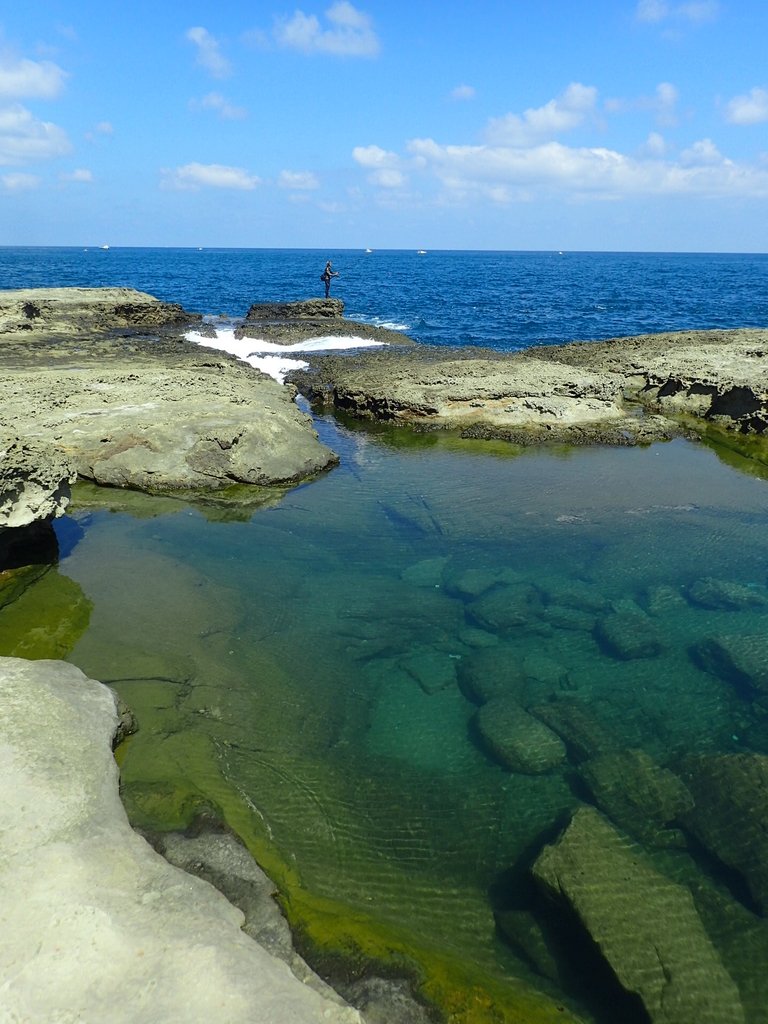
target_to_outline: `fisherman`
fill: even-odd
[[[320,276],[325,285],[325,298],[329,298],[330,290],[330,284],[333,277],[339,276],[339,272],[332,271],[332,264],[330,259],[326,264],[323,274]]]

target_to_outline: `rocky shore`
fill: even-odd
[[[243,363],[184,340],[199,317],[131,289],[42,289],[0,293],[0,607],[13,602],[47,567],[29,564],[13,538],[65,512],[77,477],[115,488],[190,493],[225,492],[232,484],[283,490],[319,474],[338,461],[294,402],[298,389],[318,405],[366,420],[528,445],[547,443],[631,445],[716,429],[738,437],[761,436],[768,426],[768,330],[683,332],[540,348],[514,354],[418,347],[400,334],[348,321],[338,300],[251,306],[237,336],[286,343],[331,334],[393,342],[386,350],[308,357],[311,365],[285,386]],[[273,900],[273,888],[236,841],[222,833],[155,839],[157,850],[130,828],[121,803],[111,743],[123,723],[112,692],[65,662],[0,658],[0,800],[6,825],[0,832],[0,875],[7,895],[0,961],[4,1010],[11,1020],[100,1020],[173,1019],[280,1024],[363,1021],[297,955]],[[534,909],[500,911],[497,926],[544,978],[559,982],[547,927],[552,905],[578,925],[632,1009],[656,1023],[744,1021],[743,1005],[766,1006],[765,983],[743,964],[737,938],[743,917],[765,949],[765,931],[750,907],[734,924],[732,948],[715,948],[705,928],[708,913],[722,931],[738,911],[722,891],[668,877],[635,843],[674,850],[684,828],[707,854],[730,869],[763,915],[768,902],[765,795],[768,790],[768,757],[752,753],[684,757],[672,771],[639,750],[619,747],[592,708],[569,695],[565,669],[542,657],[504,663],[481,647],[458,668],[411,654],[407,670],[427,695],[458,685],[475,706],[471,728],[498,769],[519,777],[569,771],[595,805],[580,807],[531,853],[530,874],[538,893]],[[631,601],[609,607],[586,587],[547,591],[472,568],[431,588],[462,600],[473,636],[504,637],[522,622],[587,631],[618,665],[659,656],[664,593],[647,613]],[[701,638],[690,653],[712,676],[766,701],[768,648],[763,634],[717,633]],[[692,583],[684,599],[701,608],[729,609],[768,601],[763,593],[704,577]],[[395,1018],[390,991],[366,1021],[426,1020],[415,1003]],[[381,608],[376,608],[370,628],[381,630]]]
[[[739,434],[762,434],[768,426],[768,371],[764,354],[768,351],[768,330],[745,330],[684,332],[556,346],[544,346],[513,354],[473,349],[456,350],[426,347],[359,352],[349,358],[329,355],[310,356],[311,369],[293,372],[289,377],[314,403],[358,417],[424,429],[456,429],[465,437],[497,438],[523,445],[549,443],[629,445],[696,433],[711,425]]]

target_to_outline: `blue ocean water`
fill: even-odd
[[[255,301],[292,301],[323,293],[319,276],[328,257],[341,276],[333,281],[332,294],[344,300],[346,315],[372,322],[401,324],[415,340],[436,345],[479,345],[508,350],[535,345],[675,330],[760,326],[768,324],[768,255],[566,252],[403,251],[226,249],[56,248],[0,248],[0,284],[6,288],[53,286],[130,286],[199,313],[242,316]]]
[[[261,507],[233,508],[81,488],[70,516],[56,523],[62,550],[59,566],[0,615],[0,653],[66,656],[91,676],[111,682],[136,714],[141,728],[122,753],[123,797],[134,822],[147,828],[183,827],[197,808],[221,814],[273,871],[299,924],[333,960],[339,948],[369,950],[396,974],[410,957],[460,1024],[516,1021],[645,1024],[647,1014],[623,994],[568,915],[555,916],[531,880],[530,864],[577,808],[598,807],[650,870],[688,891],[707,938],[740,992],[747,1024],[764,1024],[768,995],[766,919],[740,870],[759,852],[765,813],[746,791],[735,805],[714,801],[710,814],[748,855],[730,868],[691,831],[676,776],[714,771],[738,758],[768,758],[767,702],[738,673],[705,662],[707,646],[742,636],[747,649],[768,628],[768,484],[743,461],[682,440],[646,448],[519,451],[507,445],[347,424],[322,416],[316,428],[342,458],[338,469]],[[398,325],[423,344],[488,344],[500,349],[684,328],[766,326],[766,255],[342,252],[255,250],[3,249],[0,266],[6,287],[127,285],[206,314],[243,315],[253,301],[300,299],[322,291],[319,274],[328,257],[342,274],[333,287],[351,317]],[[560,713],[572,740],[544,766],[520,764],[499,750],[511,707],[526,730],[515,757],[537,759],[538,723]],[[639,927],[625,906],[610,925],[633,935]],[[684,950],[687,936],[672,917],[659,925]],[[629,900],[642,905],[648,895],[627,876]],[[600,856],[589,868],[599,888]]]

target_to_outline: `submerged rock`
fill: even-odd
[[[480,708],[475,717],[476,727],[486,747],[495,758],[511,771],[527,774],[537,774],[546,772],[563,762],[566,756],[566,749],[559,737],[539,720],[526,712],[522,706],[507,698],[495,698]]]
[[[687,593],[690,603],[704,608],[716,610],[740,610],[752,607],[762,607],[768,604],[768,595],[764,592],[764,588],[757,589],[730,581],[708,577],[697,580],[689,586]]]
[[[536,588],[529,584],[521,582],[516,584],[497,586],[483,594],[467,606],[467,615],[470,621],[479,626],[492,632],[507,632],[515,628],[527,625],[541,610],[541,597]]]
[[[624,660],[656,657],[661,653],[663,646],[655,624],[639,607],[635,610],[626,610],[622,608],[598,619],[595,629],[596,638],[603,648],[614,657]]]
[[[693,649],[693,656],[704,669],[730,683],[768,694],[768,636],[763,634],[751,635],[735,635],[727,634],[709,637],[699,642]]]
[[[578,760],[595,756],[602,753],[617,750],[621,745],[621,739],[616,733],[607,727],[597,718],[589,705],[574,699],[561,699],[552,702],[540,704],[530,709],[531,713],[542,721],[562,738],[574,759]]]
[[[3,829],[0,833],[0,879],[3,889],[4,927],[0,933],[0,983],[4,1017],[21,1021],[81,1020],[133,1024],[139,1018],[149,1021],[183,1020],[187,1024],[225,1020],[230,1024],[361,1024],[358,1012],[300,983],[283,962],[274,958],[241,930],[244,916],[210,885],[171,866],[130,828],[118,792],[118,774],[110,743],[118,721],[112,692],[67,663],[1,658],[0,663],[0,716]]]
[[[638,748],[602,753],[582,763],[579,768],[579,773],[591,791],[598,806],[618,827],[645,842],[660,846],[683,845],[683,839],[679,829],[672,830],[665,827],[671,822],[678,821],[693,808],[693,798],[682,781],[672,772],[656,764],[648,754]]]
[[[685,815],[685,825],[696,835],[697,839],[721,861],[737,871],[743,876],[753,897],[764,913],[768,913],[768,756],[747,753],[691,758],[685,760],[682,776],[695,801],[694,807]]]
[[[639,996],[653,1024],[743,1024],[745,1018],[737,987],[725,969],[702,924],[689,890],[658,872],[647,857],[592,808],[579,808],[557,842],[544,848],[533,866],[534,878],[553,901],[565,901],[598,948],[624,989]]]

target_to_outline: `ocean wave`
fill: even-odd
[[[298,353],[324,352],[367,347],[381,347],[384,343],[354,336],[346,337],[330,335],[308,339],[289,345],[283,345],[261,339],[235,337],[234,329],[217,329],[215,338],[205,336],[195,331],[187,332],[184,338],[200,346],[226,352],[263,371],[282,383],[288,371],[308,368],[308,363],[302,359],[290,358],[289,354]]]

